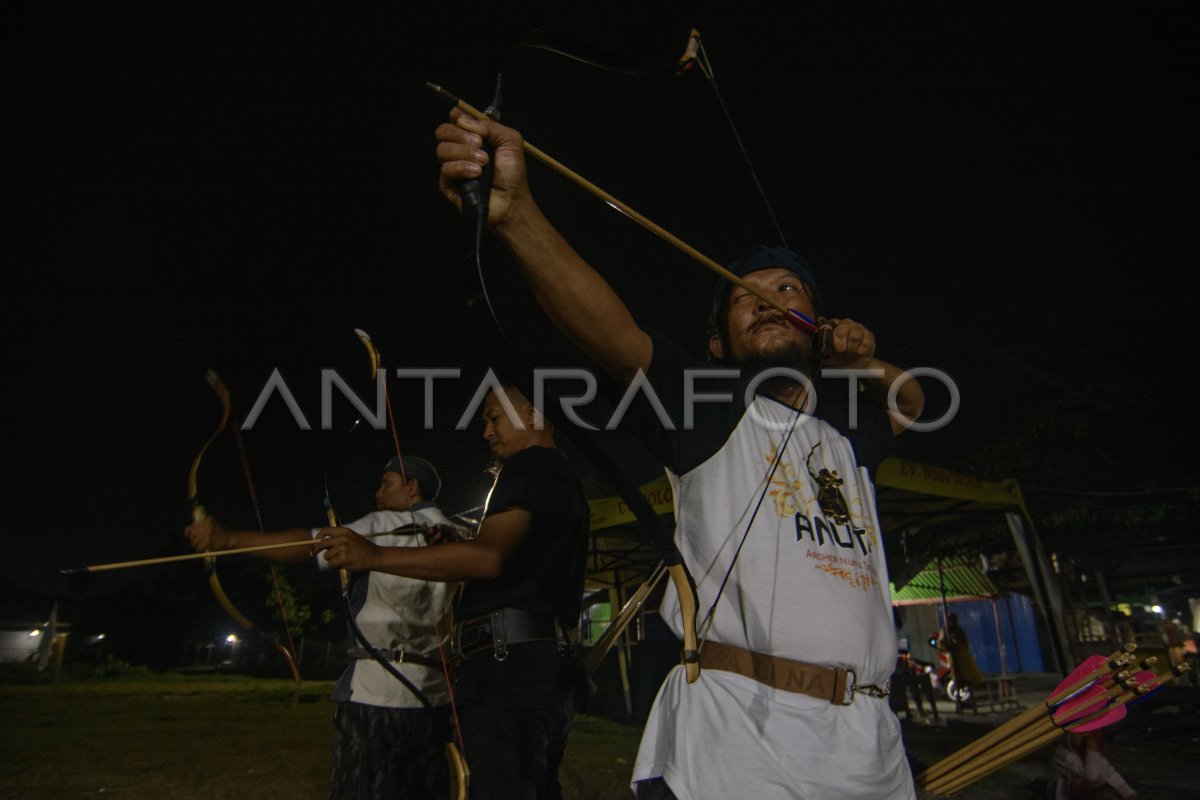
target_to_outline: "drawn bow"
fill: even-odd
[[[293,650],[263,633],[231,601],[222,586],[217,571],[217,560],[214,556],[203,559],[211,591],[223,609],[244,630],[253,634],[274,648],[284,658],[292,673],[294,681],[292,704],[298,704],[302,685],[301,674],[293,654]],[[187,477],[187,489],[193,522],[201,522],[209,516],[199,500],[198,475],[200,464],[209,447],[227,428],[232,412],[232,401],[228,388],[213,370],[208,370],[205,378],[222,404],[222,415],[217,426],[194,458]],[[277,576],[272,565],[272,575],[282,612],[282,604]],[[243,458],[243,466],[248,479],[249,473],[240,446],[239,451]],[[287,623],[284,615],[285,628]]]
[[[659,549],[662,560],[679,596],[684,637],[681,661],[685,666],[688,683],[695,682],[699,678],[700,670],[695,618],[698,599],[695,581],[674,541],[673,533],[664,528],[656,513],[634,484],[601,446],[595,432],[578,427],[561,412],[562,406],[555,392],[546,387],[544,408],[539,409],[556,428],[575,445],[625,502],[642,526],[644,534]],[[474,234],[473,254],[481,293],[467,303],[485,331],[482,340],[503,344],[500,348],[492,347],[492,358],[529,398],[535,396],[522,377],[530,375],[530,369],[517,354],[500,321],[489,294],[482,261],[482,240],[487,218],[487,197],[490,190],[486,176],[474,186],[463,189],[479,193],[483,203],[473,205],[464,201],[464,210]],[[499,119],[499,85],[497,95],[488,111],[488,117]],[[439,88],[430,86],[445,97],[454,97]],[[467,105],[453,98],[460,108]]]
[[[466,800],[469,785],[470,773],[463,753],[461,732],[458,721],[457,710],[454,706],[454,694],[447,660],[441,648],[441,637],[436,620],[437,612],[431,605],[430,609],[435,635],[439,642],[439,655],[451,702],[457,740],[446,742],[445,755],[450,776],[450,800]],[[347,569],[338,569],[344,613],[351,631],[358,644],[390,675],[401,683],[428,711],[432,712],[434,707],[426,695],[388,661],[378,649],[370,643],[357,624],[350,600],[350,578]],[[371,378],[375,381],[381,361],[381,357],[369,335],[360,329],[356,333],[368,352],[371,364]],[[324,502],[328,522],[331,527],[340,527],[339,519],[333,506],[326,480]],[[387,400],[387,408],[398,457],[400,452],[390,400],[385,383],[385,396]],[[360,420],[356,420],[348,434],[356,428]],[[414,527],[417,518],[410,513]],[[400,464],[403,469],[403,459],[401,455]]]
[[[558,406],[557,398],[550,398],[543,412],[573,440],[626,501],[651,538],[658,543],[678,594],[685,629],[683,657],[689,683],[699,677],[699,655],[695,619],[697,599],[695,584],[670,533],[663,530],[649,504],[591,438],[593,432],[570,428],[555,412]],[[817,346],[823,353],[829,345],[817,321],[762,294],[757,288],[525,140],[524,152],[601,200],[729,282],[744,289],[780,313],[793,327],[818,336]],[[497,316],[486,287],[480,254],[483,229],[486,225],[490,159],[480,179],[463,183],[463,213],[474,218],[476,268],[491,327],[515,363],[520,364]],[[786,245],[780,226],[716,84],[714,72],[698,31],[692,28],[685,52],[672,71],[679,75],[697,65],[715,93],[781,241]],[[645,71],[614,67],[586,46],[539,30],[531,32],[512,48],[538,48],[594,66],[628,74],[650,74]],[[498,110],[502,79],[497,65],[496,96],[488,110],[481,112],[436,84],[427,84],[428,88],[470,117],[499,119]],[[713,621],[716,607],[741,549],[741,544],[702,625],[706,631]],[[781,457],[802,412],[798,409],[780,451]],[[781,460],[776,459],[764,484],[763,497]],[[754,519],[753,514],[742,536],[743,545]],[[656,570],[646,581],[651,583],[659,578]],[[469,201],[472,196],[482,197],[482,202]],[[645,595],[645,584],[636,594]],[[760,496],[754,512],[763,503]]]

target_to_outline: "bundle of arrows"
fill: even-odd
[[[1086,660],[1067,676],[1042,703],[1026,711],[958,751],[934,764],[917,777],[917,783],[932,795],[949,796],[988,775],[1046,746],[1065,733],[1083,733],[1114,724],[1126,716],[1127,704],[1138,701],[1186,672],[1189,666],[1182,664],[1158,675],[1151,671],[1156,659],[1152,657],[1136,662],[1135,645],[1130,644],[1108,657],[1094,656]]]

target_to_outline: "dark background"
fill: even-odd
[[[494,62],[530,28],[572,32],[660,76],[619,76],[529,50],[505,57],[504,118],[538,146],[720,262],[750,243],[778,240],[710,86],[697,73],[669,76],[693,24],[701,30],[723,94],[791,245],[813,264],[832,313],[866,322],[889,361],[945,370],[961,390],[962,412],[944,431],[900,437],[901,454],[993,479],[1018,477],[1036,511],[1082,495],[1196,487],[1194,354],[1192,53],[1179,4],[1138,7],[1061,3],[1038,11],[945,4],[916,10],[812,3],[768,15],[742,5],[715,15],[684,6],[647,13],[608,3],[565,14],[556,5],[484,3],[462,8],[461,17],[359,11],[311,4],[272,11],[172,4],[169,9],[5,7],[5,254],[6,582],[48,593],[69,592],[59,568],[181,551],[187,468],[220,416],[203,374],[213,367],[229,386],[241,418],[278,367],[315,427],[300,432],[276,397],[245,439],[266,528],[320,524],[323,474],[345,518],[365,512],[392,441],[384,432],[359,432],[336,447],[354,412],[339,402],[332,431],[318,431],[320,370],[330,367],[365,392],[368,363],[352,329],[370,331],[390,367],[461,367],[464,380],[437,383],[436,431],[422,431],[420,387],[411,381],[393,388],[403,450],[432,458],[445,475],[447,511],[479,505],[489,484],[479,425],[453,432],[485,361],[465,304],[479,290],[459,220],[437,191],[432,135],[447,109],[423,84],[433,80],[482,108],[490,98]],[[641,320],[700,350],[712,277],[696,264],[538,165],[530,179],[547,214],[621,293]],[[572,364],[570,352],[547,328],[501,252],[487,253],[489,287],[519,350],[541,365]],[[205,503],[223,520],[254,523],[233,442],[225,436],[212,447],[199,476]],[[74,596],[97,597],[127,581],[200,581],[198,565],[102,576]],[[946,395],[927,381],[932,414],[945,407]],[[1160,496],[1194,511],[1193,493]]]

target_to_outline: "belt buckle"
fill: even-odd
[[[857,686],[852,690],[855,692],[865,694],[871,697],[881,699],[890,696],[890,680],[881,687],[875,684],[871,684],[859,687]]]
[[[508,658],[508,643],[507,620],[503,609],[491,613],[491,636],[493,647],[493,656],[496,661],[502,662]]]
[[[864,694],[871,697],[879,699],[888,697],[890,693],[890,680],[882,687],[875,684],[858,685],[857,680],[857,674],[851,669],[845,670],[850,678],[847,687],[847,693],[850,701],[838,704],[846,706],[852,705],[856,694]]]
[[[857,674],[855,670],[848,668],[845,671],[847,675],[847,680],[843,697],[835,704],[841,706],[850,706],[853,704],[857,690]]]

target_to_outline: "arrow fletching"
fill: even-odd
[[[795,327],[807,333],[812,334],[816,332],[818,328],[817,323],[812,319],[806,315],[794,309],[786,309],[788,322]]]

